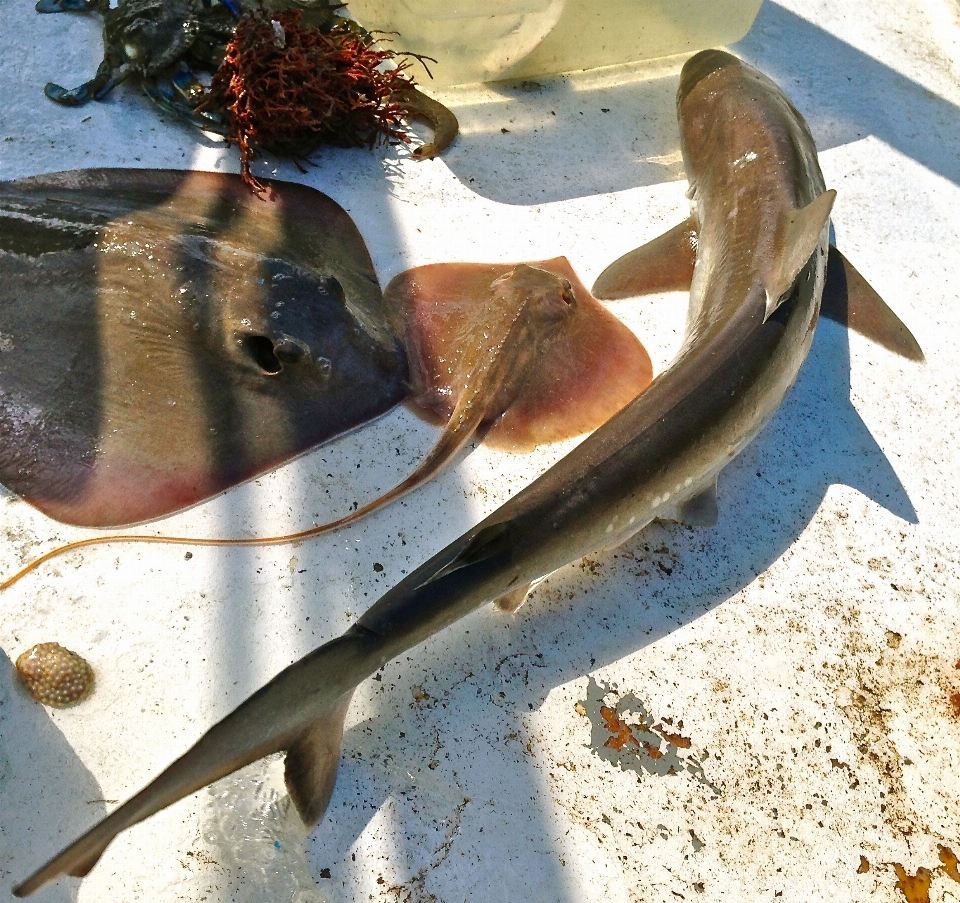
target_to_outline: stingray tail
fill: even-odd
[[[268,537],[240,538],[199,538],[183,536],[117,535],[92,537],[61,546],[47,552],[26,565],[10,577],[0,582],[0,593],[52,558],[86,547],[111,543],[143,543],[206,546],[263,546],[298,542],[341,529],[355,522],[419,487],[443,471],[474,437],[482,423],[485,412],[476,399],[483,396],[483,379],[489,379],[489,370],[473,376],[469,390],[464,392],[442,434],[427,456],[411,473],[392,489],[348,514],[334,520],[294,533]]]
[[[355,627],[284,670],[204,735],[196,745],[161,773],[156,779],[12,890],[16,897],[28,896],[62,875],[82,877],[88,874],[117,834],[205,786],[262,757],[280,751],[287,751],[285,778],[288,791],[304,823],[311,827],[322,817],[331,796],[337,773],[345,718],[355,687],[382,665],[380,637],[369,631]]]

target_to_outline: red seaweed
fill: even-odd
[[[260,194],[265,188],[251,173],[250,164],[262,151],[303,159],[323,144],[346,147],[410,140],[401,122],[401,108],[390,98],[396,91],[413,87],[413,80],[404,73],[410,62],[393,51],[376,48],[372,36],[347,20],[328,31],[301,24],[302,10],[292,9],[273,13],[258,9],[242,17],[226,50],[226,55],[198,109],[220,113],[227,119],[226,139],[240,148],[242,179]],[[393,68],[384,68],[382,64],[399,61]]]

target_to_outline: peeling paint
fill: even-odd
[[[666,719],[656,719],[642,700],[632,692],[621,694],[615,686],[602,684],[591,675],[588,680],[587,697],[576,704],[576,711],[590,720],[592,727],[590,747],[598,757],[617,766],[622,770],[661,776],[670,776],[685,772],[717,794],[721,792],[707,778],[702,762],[696,754],[683,752],[690,749],[693,742],[688,738],[664,728],[661,722]],[[630,724],[624,719],[629,715],[634,717]],[[683,728],[682,720],[677,727]]]

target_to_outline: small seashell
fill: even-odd
[[[63,647],[58,642],[38,644],[20,655],[16,662],[17,673],[27,692],[41,704],[56,707],[64,707],[76,704],[92,692],[94,685],[94,673],[92,667],[79,655]]]

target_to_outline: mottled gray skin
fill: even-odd
[[[758,432],[781,403],[810,348],[824,280],[827,230],[784,301],[767,317],[768,256],[773,255],[783,216],[820,196],[824,187],[810,133],[799,115],[772,82],[726,53],[711,50],[693,58],[684,68],[677,104],[700,241],[691,296],[688,336],[675,362],[639,397],[541,477],[390,590],[345,633],[289,667],[205,735],[198,744],[147,787],[14,891],[23,896],[60,874],[85,875],[116,833],[210,782],[266,754],[287,748],[287,785],[305,821],[316,821],[324,810],[335,778],[343,716],[354,687],[386,662],[485,603],[522,592],[528,584],[598,548],[622,541],[656,518],[668,516],[713,478]],[[747,167],[739,161],[755,152]]]

